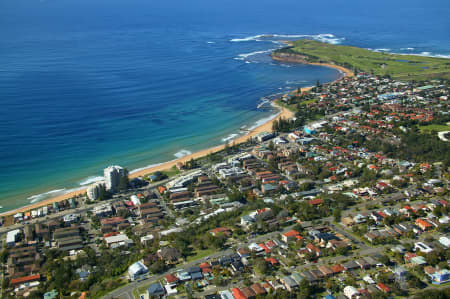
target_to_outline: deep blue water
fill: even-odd
[[[102,174],[103,167],[115,163],[132,169],[173,159],[183,150],[191,152],[221,143],[232,134],[238,134],[242,126],[250,127],[258,121],[273,115],[273,111],[255,109],[261,97],[294,87],[312,85],[317,79],[323,82],[335,80],[340,75],[337,71],[323,67],[290,65],[272,62],[268,51],[280,47],[279,40],[307,37],[329,42],[404,53],[421,53],[425,55],[450,55],[449,22],[450,6],[448,1],[317,1],[308,4],[303,1],[229,0],[225,1],[69,0],[0,0],[0,177],[0,204],[4,211],[45,198],[32,196],[50,191],[73,188]],[[256,36],[261,34],[280,34],[270,38]]]

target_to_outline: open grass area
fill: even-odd
[[[312,104],[317,102],[317,100],[315,99],[311,99],[309,100],[301,101],[300,104],[303,105],[307,105]]]
[[[180,173],[181,171],[177,168],[175,167],[177,166],[173,166],[172,168],[162,171],[162,173],[168,175],[166,176],[170,177],[174,176]]]
[[[187,257],[186,262],[189,262],[195,260],[200,259],[216,252],[217,250],[210,248],[211,249],[200,250],[196,250],[194,255],[191,255]]]
[[[352,70],[357,69],[377,75],[388,75],[395,79],[404,80],[421,80],[435,78],[450,79],[450,59],[411,55],[391,54],[390,53],[376,52],[356,47],[340,45],[336,45],[310,40],[301,40],[293,42],[293,47],[284,48],[274,52],[274,56],[278,53],[293,54],[297,54],[307,62],[326,63],[334,64],[348,68]]]
[[[434,124],[430,124],[432,125],[420,126],[419,127],[420,131],[425,132],[429,132],[434,131],[438,132],[445,131],[450,131],[450,125],[444,125]]]
[[[279,99],[278,99],[274,102],[281,107],[285,108],[291,111],[295,112],[297,111],[296,106],[296,104],[289,105]]]

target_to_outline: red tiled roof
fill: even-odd
[[[24,283],[29,282],[40,280],[41,276],[40,274],[35,274],[37,275],[32,275],[18,278],[12,279],[11,278],[10,284],[12,285],[16,285]]]
[[[173,283],[178,281],[179,280],[175,275],[171,274],[167,274],[165,277],[166,281],[169,283]]]
[[[271,251],[264,243],[261,243],[257,245],[259,246],[264,249],[264,250],[266,253],[270,253]]]
[[[380,282],[380,283],[377,284],[377,287],[383,291],[385,292],[389,292],[391,291],[389,287],[384,284]]]
[[[422,219],[416,219],[416,223],[423,226],[424,227],[429,228],[427,227],[432,227],[432,225],[426,221]]]
[[[323,200],[321,199],[314,199],[307,202],[311,205],[319,205],[323,203]]]
[[[344,271],[345,269],[342,265],[338,264],[334,265],[329,268],[335,273],[339,273]]]
[[[270,240],[265,243],[268,248],[270,249],[276,246],[275,242],[272,240]]]
[[[308,243],[306,246],[306,248],[310,250],[310,251],[314,251],[318,253],[322,252],[320,250],[320,249],[313,245],[314,244]]]
[[[235,299],[247,299],[244,294],[243,294],[239,288],[233,288],[232,290],[232,294]]]
[[[273,265],[275,265],[279,263],[278,260],[274,259],[276,258],[270,257],[268,258],[266,258],[265,261],[271,263]]]
[[[297,230],[292,230],[290,231],[289,231],[283,234],[284,236],[290,238],[288,237],[293,237],[299,235],[299,232],[295,231]]]
[[[220,227],[216,228],[210,231],[213,233],[217,233],[230,231],[231,230],[225,227]]]
[[[414,253],[409,252],[405,253],[404,258],[408,261],[415,257],[416,257],[418,256]]]

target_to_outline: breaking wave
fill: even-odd
[[[341,38],[337,37],[333,34],[329,33],[312,35],[304,34],[261,34],[247,37],[243,38],[234,38],[229,41],[234,42],[238,42],[261,41],[271,41],[278,44],[283,40],[287,40],[303,38],[308,38],[328,43],[333,44],[340,44],[346,38]]]
[[[66,193],[66,189],[55,189],[57,190],[52,190],[47,192],[31,196],[27,198],[30,202],[30,203],[34,203],[39,201],[43,199],[53,195]]]
[[[175,157],[180,158],[181,158],[188,155],[192,154],[192,152],[188,150],[184,149],[181,150],[174,154]]]
[[[84,180],[79,183],[80,186],[90,185],[90,184],[98,182],[104,180],[104,177],[102,176],[91,176]]]
[[[231,134],[226,137],[222,138],[222,142],[227,142],[232,140],[239,136],[238,134],[233,133]]]

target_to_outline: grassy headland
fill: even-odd
[[[271,54],[274,59],[292,62],[307,63],[326,63],[344,67],[353,70],[367,72],[377,75],[385,76],[388,75],[394,79],[403,80],[414,80],[418,81],[435,78],[446,79],[450,79],[450,59],[411,55],[405,55],[376,52],[356,47],[340,45],[336,45],[310,40],[298,40],[300,41],[289,42],[289,47],[283,48],[275,51]]]

